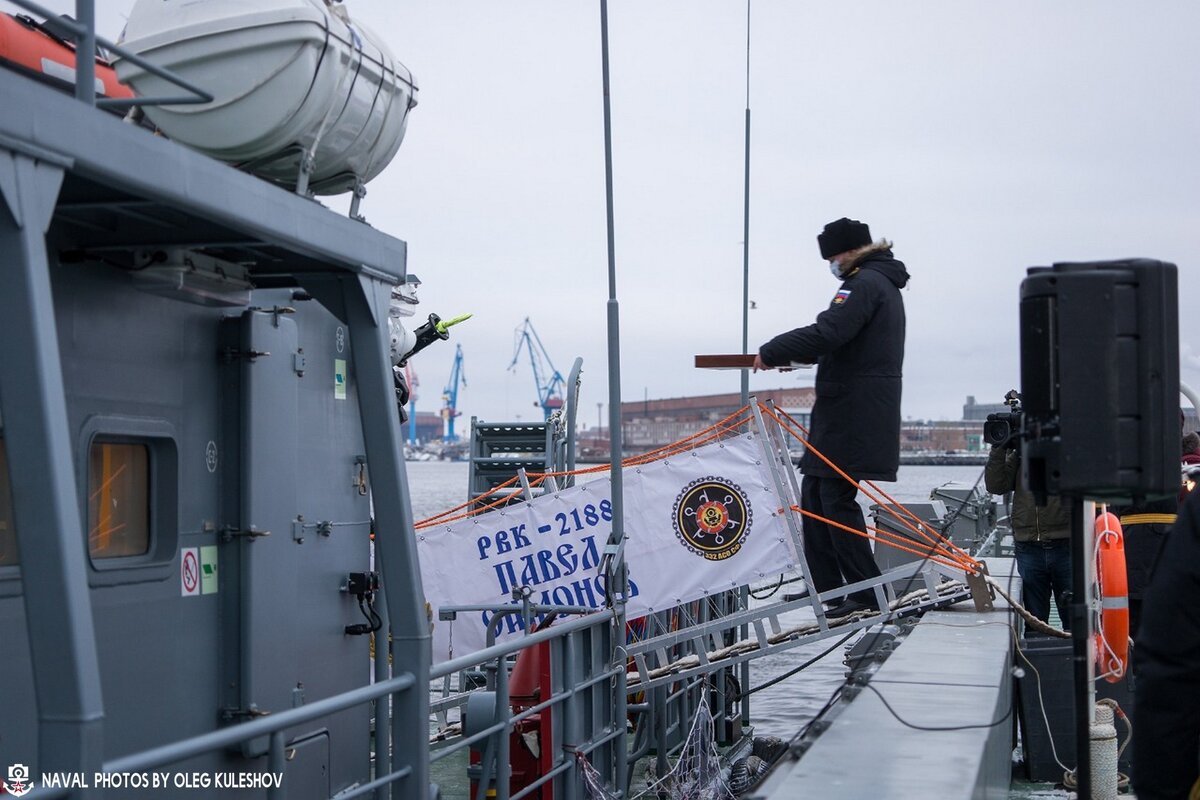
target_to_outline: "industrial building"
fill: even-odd
[[[622,434],[626,454],[646,452],[693,435],[736,411],[742,405],[740,393],[721,394],[623,402],[621,406]],[[905,421],[901,428],[901,451],[904,455],[963,453],[984,454],[987,448],[982,439],[982,423],[988,414],[1009,410],[1001,404],[978,404],[969,396],[963,407],[963,419],[944,421]],[[771,401],[804,425],[808,425],[815,396],[813,387],[796,387],[755,391],[755,396],[762,402]],[[607,458],[609,450],[608,430],[593,428],[579,433],[581,456]]]
[[[740,392],[711,395],[635,401],[621,403],[622,434],[624,449],[627,454],[646,452],[695,434],[737,411],[742,405]],[[755,391],[754,395],[761,402],[770,401],[804,425],[808,424],[815,395],[812,386]],[[608,432],[604,428],[580,432],[581,454],[606,457],[609,451]]]
[[[418,411],[403,424],[403,431],[406,443],[419,445],[431,442],[441,442],[444,432],[444,421],[441,413]]]
[[[622,435],[626,455],[643,453],[683,439],[710,426],[739,409],[742,404],[739,392],[711,395],[630,401],[621,403]],[[980,463],[990,448],[983,438],[983,426],[989,414],[1007,413],[1012,410],[1002,403],[979,403],[974,396],[967,396],[962,407],[962,420],[906,420],[901,423],[900,445],[903,463]],[[762,402],[771,401],[807,427],[815,397],[812,386],[755,391],[754,395]],[[606,427],[585,427],[578,433],[579,457],[590,460],[603,460],[609,458],[609,435]],[[1187,407],[1184,430],[1195,430],[1198,426],[1195,410]],[[795,450],[803,448],[797,443]]]
[[[742,405],[740,392],[723,394],[625,402],[621,406],[624,446],[627,452],[644,452],[687,437],[708,427],[738,410]],[[783,389],[761,390],[754,393],[759,401],[765,403],[769,401],[807,426],[815,396],[814,389],[809,386]]]

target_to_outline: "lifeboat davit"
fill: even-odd
[[[144,113],[169,138],[292,188],[300,179],[300,164],[309,158],[308,191],[315,194],[338,194],[373,179],[393,158],[401,144],[417,90],[412,75],[373,33],[351,19],[343,5],[309,0],[138,0],[131,12],[120,45],[214,95],[214,101],[196,105],[149,105]],[[183,90],[124,58],[115,60],[117,75],[143,97],[164,96],[179,97]]]
[[[42,24],[27,16],[0,13],[0,64],[16,70],[67,91],[72,91],[76,81],[75,46],[69,30],[55,23],[53,17]],[[119,83],[113,69],[104,57],[97,55],[95,59],[95,90],[97,97],[128,98],[133,97],[133,91]]]

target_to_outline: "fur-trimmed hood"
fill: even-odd
[[[870,269],[880,272],[899,288],[904,288],[910,277],[903,262],[894,258],[891,250],[893,243],[885,238],[850,252],[840,264],[843,278],[848,278],[860,269]]]

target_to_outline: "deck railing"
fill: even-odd
[[[468,695],[493,692],[494,704],[488,704],[490,718],[451,738],[430,756],[434,763],[468,748],[482,751],[478,767],[476,798],[494,797],[498,800],[520,800],[553,781],[555,797],[570,800],[580,797],[579,756],[588,757],[604,780],[623,789],[627,780],[625,659],[614,662],[612,642],[614,615],[607,610],[564,621],[511,642],[502,643],[433,667],[431,681],[482,669],[488,673],[487,686],[459,695],[442,706],[465,708]],[[551,741],[540,743],[553,754],[551,768],[510,795],[511,770],[509,744],[511,734],[525,719],[548,714],[553,720]],[[546,644],[550,666],[550,695],[516,713],[510,708],[510,657]]]
[[[301,707],[271,714],[265,717],[130,755],[105,763],[102,770],[107,773],[134,773],[172,764],[194,757],[244,743],[262,736],[269,736],[268,773],[284,773],[286,753],[285,729],[313,721],[364,703],[413,689],[417,681],[411,674],[403,674],[392,678],[323,699]],[[412,768],[407,765],[349,792],[338,794],[339,798],[355,797],[411,774]],[[268,790],[268,798],[285,798],[287,793],[284,783]]]
[[[434,762],[471,747],[483,750],[476,797],[519,800],[554,780],[556,797],[572,800],[579,797],[581,784],[577,756],[588,757],[606,781],[621,788],[627,784],[625,682],[625,664],[610,662],[612,613],[598,612],[441,664],[431,670],[431,680],[482,667],[492,672],[491,690],[495,692],[495,715],[491,723],[470,735],[462,735],[431,755]],[[265,736],[269,738],[267,773],[284,773],[287,744],[285,730],[370,702],[415,689],[415,677],[404,674],[302,706],[105,762],[102,768],[104,773],[132,773],[148,771],[235,746]],[[550,770],[510,795],[509,736],[522,721],[547,710],[554,717],[554,762]],[[550,648],[552,695],[514,715],[509,707],[509,658],[547,643]],[[337,800],[364,796],[411,774],[411,765],[405,765],[371,781],[336,794]],[[65,797],[69,789],[42,789],[30,797],[45,798]],[[288,796],[286,782],[267,790],[269,800]]]

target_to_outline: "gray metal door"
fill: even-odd
[[[226,600],[227,643],[237,654],[225,660],[229,685],[236,685],[230,720],[295,708],[369,682],[369,637],[346,634],[346,626],[363,622],[356,599],[344,591],[348,574],[368,570],[370,524],[361,428],[344,332],[324,308],[314,303],[297,303],[297,309],[250,310],[228,323],[225,337],[227,426],[239,463],[229,474],[226,498],[230,530],[223,564],[232,596]],[[288,797],[322,797],[363,779],[368,769],[369,710],[365,705],[287,732],[291,743],[320,741],[326,778],[322,788],[307,780],[284,776]],[[262,756],[268,747],[265,736],[242,748],[246,756]]]

